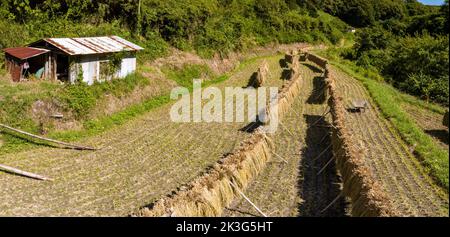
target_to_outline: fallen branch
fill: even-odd
[[[3,124],[0,124],[0,127],[22,134],[33,138],[49,142],[65,146],[65,147],[80,150],[98,150],[95,148],[77,145],[72,144],[60,141],[58,141],[53,139],[47,138],[29,133]]]
[[[326,89],[326,85],[322,86],[320,89],[316,90],[317,92],[318,90],[319,94],[314,97],[313,97],[312,101],[313,101],[317,100],[320,96],[324,96],[325,95],[319,93],[325,91],[323,90]]]
[[[243,198],[257,210],[262,216],[267,217],[267,215],[262,212],[254,203],[249,200],[246,196],[234,183],[230,182],[229,182]]]
[[[291,105],[290,112],[293,112],[295,116],[296,115],[298,118],[302,118],[301,117],[296,111],[292,109],[292,107]]]
[[[330,125],[315,125],[315,127],[326,128],[332,128],[332,126]]]
[[[0,164],[0,170],[2,170],[15,174],[31,178],[41,180],[47,181],[46,180],[50,181],[54,180],[53,179],[40,175],[24,171],[8,166]]]

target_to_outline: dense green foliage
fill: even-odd
[[[0,48],[25,44],[43,37],[58,37],[89,36],[115,34],[133,40],[145,48],[143,58],[154,58],[163,55],[166,51],[169,45],[185,50],[195,50],[203,56],[211,56],[216,53],[225,54],[231,51],[242,50],[258,45],[274,42],[286,43],[304,41],[311,42],[316,41],[336,43],[343,35],[346,29],[346,24],[336,19],[332,21],[323,14],[311,14],[294,1],[290,0],[150,0],[131,1],[127,0],[101,0],[97,1],[87,0],[53,0],[21,1],[0,0],[0,32],[3,36],[0,40]]]
[[[304,6],[312,11],[315,11],[321,9],[330,14],[340,18],[349,24],[356,27],[364,27],[373,25],[380,21],[393,20],[401,20],[413,16],[418,16],[436,12],[436,8],[424,5],[419,3],[415,0],[305,0],[298,2],[302,2],[302,6]]]
[[[378,17],[364,28],[358,29],[353,48],[342,50],[341,55],[345,58],[355,61],[357,65],[380,72],[382,76],[396,87],[406,92],[420,97],[425,100],[430,100],[448,105],[449,99],[449,61],[448,0],[443,7],[426,7],[412,0],[403,5],[406,10],[399,18],[394,14],[389,18]]]

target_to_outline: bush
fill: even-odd
[[[441,81],[447,81],[449,74],[449,61],[448,52],[449,48],[448,37],[433,37],[427,34],[420,37],[410,37],[402,38],[392,45],[391,49],[393,57],[389,64],[384,68],[383,73],[389,75],[392,82],[396,85],[403,85],[403,89],[409,92],[418,95],[422,95],[419,93],[415,93],[414,87],[408,88],[408,82],[413,82],[419,80],[423,80],[425,81],[419,84],[425,87],[429,83],[438,84],[446,87],[442,89],[448,90],[448,87]],[[439,102],[448,104],[448,98],[444,101],[437,101]],[[422,90],[429,90],[425,88]]]
[[[448,54],[449,48],[448,35],[432,35],[427,33],[412,36],[406,35],[396,35],[384,29],[380,24],[363,30],[357,34],[356,42],[352,50],[350,49],[343,50],[341,55],[345,58],[356,61],[356,64],[367,69],[371,68],[382,73],[385,78],[395,86],[410,94],[422,97],[427,100],[432,100],[443,104],[448,105],[448,96],[449,58]]]
[[[97,101],[106,95],[111,94],[117,97],[121,97],[131,93],[136,88],[148,85],[149,81],[140,74],[131,74],[126,77],[121,79],[116,79],[99,83],[97,82],[90,86],[84,83],[81,83],[64,87],[61,91],[56,92],[51,95],[67,105],[63,107],[68,108],[74,114],[77,119],[82,119],[87,118],[88,115],[96,105]]]

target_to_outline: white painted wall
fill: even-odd
[[[132,73],[136,71],[136,57],[134,56],[130,56],[122,59],[121,68],[118,76],[119,78],[123,78]]]
[[[82,71],[83,75],[83,82],[87,83],[88,85],[92,85],[95,81],[99,81],[100,77],[100,66],[99,59],[98,55],[81,55],[77,63],[74,63],[73,67],[70,71],[70,81],[73,85],[75,83],[77,76],[77,67]],[[121,67],[115,75],[116,78],[123,78],[132,73],[136,71],[136,59],[135,55],[131,55],[122,59]]]
[[[98,56],[94,55],[86,55],[81,58],[81,62],[80,63],[82,67],[83,73],[83,82],[87,83],[88,85],[92,85],[97,79],[99,76],[99,67]]]

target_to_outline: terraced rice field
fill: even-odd
[[[78,143],[103,148],[95,152],[67,150],[45,147],[16,154],[11,154],[0,157],[0,163],[48,176],[56,180],[52,182],[42,182],[1,172],[0,177],[0,216],[116,216],[127,215],[188,183],[221,158],[222,155],[232,151],[239,142],[249,135],[248,133],[239,131],[247,123],[174,123],[169,120],[170,104],[154,110],[118,128],[108,131],[101,135],[84,140]],[[256,71],[263,59],[258,59],[243,68],[229,79],[217,86],[222,89],[226,86],[245,86],[252,73]],[[267,58],[272,75],[280,76],[279,56]],[[234,103],[234,101],[227,101],[224,103]]]
[[[329,162],[332,157],[331,149],[329,149],[330,140],[328,122],[320,119],[327,107],[323,92],[324,85],[321,71],[309,63],[300,65],[300,70],[302,77],[302,90],[288,114],[283,118],[282,124],[273,139],[275,147],[273,157],[265,169],[249,186],[245,192],[249,199],[253,202],[268,216],[346,216],[346,202],[342,197],[330,207],[325,209],[339,194],[341,187],[339,178],[336,173],[333,161]],[[224,216],[261,216],[248,202],[241,198],[237,200],[224,212]]]
[[[286,129],[275,135],[275,157],[259,177],[253,181],[245,193],[255,204],[269,216],[343,216],[347,215],[349,207],[344,199],[340,199],[327,209],[323,209],[338,195],[340,189],[339,179],[336,175],[333,162],[317,176],[317,173],[331,156],[330,152],[325,152],[317,163],[312,163],[329,142],[323,130],[309,126],[321,116],[325,106],[306,99],[308,94],[314,95],[314,76],[319,76],[317,69],[311,66],[302,66],[303,86],[304,90],[295,103],[290,113],[283,121]],[[333,67],[336,77],[337,88],[341,91],[348,108],[354,99],[366,99],[370,104],[369,109],[362,113],[347,113],[347,125],[353,135],[354,144],[364,148],[364,158],[375,177],[380,183],[393,202],[394,206],[402,216],[448,216],[448,194],[434,184],[407,146],[392,127],[381,115],[363,86],[360,82]],[[250,204],[241,198],[235,201],[225,212],[224,216],[261,216]],[[286,165],[278,156],[288,161]]]
[[[168,104],[98,136],[89,138],[78,143],[103,148],[95,152],[57,149],[46,147],[0,157],[0,163],[48,176],[56,180],[52,182],[41,182],[0,172],[0,216],[120,216],[127,215],[171,193],[200,175],[224,155],[231,151],[250,134],[242,130],[248,123],[175,123],[170,121],[169,112],[172,104]],[[329,206],[341,191],[341,182],[334,166],[330,146],[328,117],[321,119],[327,107],[323,91],[322,71],[310,63],[299,65],[302,77],[302,90],[288,113],[283,119],[276,134],[272,135],[274,142],[273,157],[264,170],[243,192],[268,216],[347,216],[349,205],[343,197]],[[448,194],[435,185],[414,156],[411,149],[404,143],[389,122],[383,118],[363,86],[360,82],[337,69],[332,67],[335,72],[337,89],[341,91],[348,108],[354,99],[366,99],[371,106],[363,113],[347,113],[346,124],[353,135],[353,143],[363,149],[363,158],[402,216],[448,216]],[[226,81],[217,85],[222,91],[227,86],[244,87],[253,73],[264,60],[269,64],[269,73],[265,86],[282,86],[287,71],[283,69],[282,57],[278,55],[258,59],[240,69]],[[250,204],[238,197],[224,212],[224,216],[260,216]],[[427,120],[420,114],[414,117],[419,120]],[[223,103],[236,103],[233,99]]]
[[[431,179],[424,171],[422,166],[414,156],[411,148],[404,143],[391,125],[382,116],[371,99],[369,95],[361,83],[334,67],[331,68],[335,72],[337,89],[341,91],[345,103],[349,108],[353,99],[366,99],[370,104],[369,109],[362,113],[347,113],[347,127],[352,131],[354,143],[364,149],[364,160],[366,161],[375,177],[382,185],[385,191],[390,197],[393,202],[395,208],[399,211],[402,216],[448,216],[448,194],[435,185]]]

